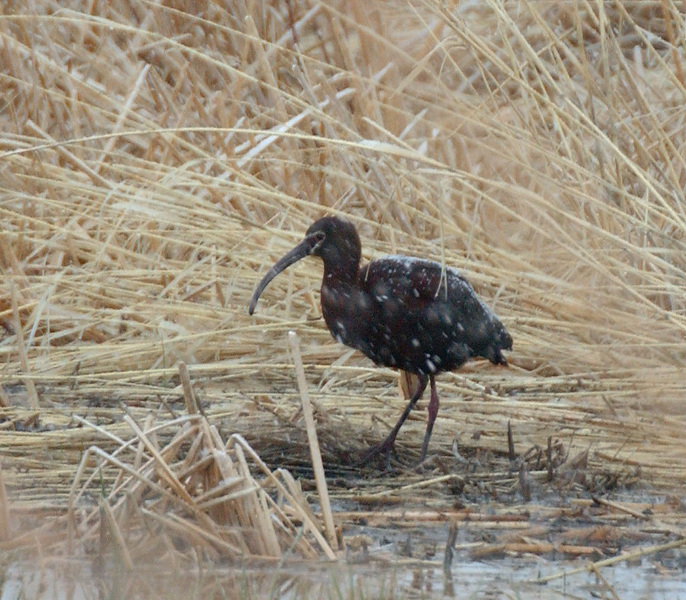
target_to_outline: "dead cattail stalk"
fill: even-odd
[[[9,540],[10,534],[10,510],[4,478],[2,465],[0,462],[0,540],[4,542]]]
[[[10,281],[12,314],[17,343],[17,350],[22,370],[25,376],[23,380],[28,392],[29,402],[30,407],[36,411],[39,407],[39,399],[37,390],[34,382],[30,375],[30,365],[25,342],[22,324],[19,315],[19,296],[13,280]]]
[[[202,413],[202,409],[198,402],[195,394],[192,385],[186,364],[182,360],[178,364],[178,368],[184,394],[184,398],[188,414],[193,414]]]
[[[288,337],[294,361],[299,389],[310,449],[313,466],[315,480],[317,488],[326,531],[329,542],[334,550],[338,550],[338,542],[330,502],[326,477],[323,466],[313,413],[307,389],[307,383],[301,356],[297,334],[293,331],[289,331]]]

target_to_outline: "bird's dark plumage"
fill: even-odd
[[[353,224],[338,217],[323,217],[310,226],[303,241],[276,263],[260,282],[251,300],[249,312],[253,313],[259,296],[273,278],[290,265],[308,255],[320,256],[324,263],[321,297],[323,316],[330,331],[337,341],[359,350],[377,364],[417,374],[419,385],[397,425],[385,441],[373,450],[387,452],[391,449],[398,431],[430,381],[432,390],[427,429],[422,450],[422,460],[425,455],[438,407],[434,378],[437,373],[456,369],[473,356],[481,356],[496,364],[508,364],[501,352],[512,348],[512,338],[494,313],[478,297],[469,283],[455,270],[433,261],[403,256],[388,256],[377,259],[360,268],[361,246],[358,234]]]

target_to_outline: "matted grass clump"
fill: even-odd
[[[114,556],[129,570],[142,561],[167,562],[172,565],[188,561],[188,552],[200,553],[210,560],[281,559],[286,553],[292,558],[336,557],[320,530],[322,526],[312,512],[300,488],[287,470],[271,471],[241,436],[234,435],[225,443],[203,416],[195,415],[156,425],[150,418],[144,431],[126,416],[134,436],[128,441],[119,440],[119,447],[111,454],[94,445],[85,453],[70,496],[70,551],[109,560]],[[158,436],[172,437],[166,444],[159,444]],[[112,482],[103,495],[103,481]]]

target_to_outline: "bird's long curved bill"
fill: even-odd
[[[290,251],[275,263],[262,279],[254,292],[249,305],[249,314],[252,315],[261,294],[271,281],[280,273],[294,263],[309,255],[317,244],[321,241],[321,236],[316,234],[308,236]]]

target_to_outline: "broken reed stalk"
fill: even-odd
[[[620,598],[614,589],[596,566],[592,564],[591,566],[592,568],[591,570],[596,577],[610,594],[612,596],[612,600],[621,600]]]
[[[634,517],[638,519],[644,520],[648,520],[651,518],[648,515],[623,505],[620,503],[612,501],[593,495],[592,494],[591,498],[595,504],[603,505],[621,512],[623,512]]]
[[[127,570],[133,569],[134,563],[121,530],[120,525],[109,503],[102,497],[99,502],[100,512],[100,546],[99,551],[100,557],[103,561],[110,545],[115,546],[117,556],[124,564]]]
[[[464,478],[454,474],[448,474],[433,478],[416,482],[396,488],[385,489],[374,494],[370,494],[365,498],[370,499],[378,499],[388,496],[400,494],[412,490],[422,488],[429,488],[434,486],[437,484],[451,481],[462,482]]]
[[[276,476],[276,473],[281,474],[282,470],[276,472],[272,472],[251,446],[247,442],[240,434],[233,434],[227,444],[227,449],[233,445],[241,445],[245,451],[255,462],[260,469],[267,477],[267,481],[274,484],[280,494],[281,494],[291,503],[292,507],[315,538],[326,555],[331,560],[336,560],[336,555],[326,539],[324,538],[316,524],[311,518],[309,506],[307,510],[303,507],[306,503],[300,492],[297,497],[293,494],[293,490],[298,488],[287,487],[289,481],[295,481],[290,477],[284,477],[286,484],[282,483]]]
[[[531,581],[535,583],[546,583],[561,578],[566,577],[587,571],[592,572],[600,568],[611,566],[624,561],[629,561],[660,552],[684,546],[686,546],[686,538],[682,538],[671,542],[639,549],[616,556],[591,563],[579,568],[563,571],[544,577],[532,580]]]
[[[9,539],[10,531],[9,525],[11,521],[10,518],[9,505],[3,472],[2,463],[0,460],[0,541],[6,541]]]
[[[22,378],[28,393],[30,407],[36,411],[39,407],[39,400],[37,390],[34,381],[30,377],[30,369],[23,329],[19,315],[19,296],[14,281],[10,279],[12,313],[17,343],[17,350],[19,357],[22,370],[26,377]]]
[[[2,385],[1,383],[0,386],[0,408],[7,408],[11,406],[12,406],[12,402],[9,396]]]
[[[338,550],[338,544],[326,480],[311,403],[309,397],[302,359],[300,352],[298,336],[294,331],[289,331],[288,336],[290,346],[292,351],[305,422],[312,461],[316,485],[318,492],[322,514],[329,542],[334,551]]]
[[[181,360],[178,364],[178,368],[181,382],[184,394],[184,400],[188,414],[193,414],[202,413],[202,409],[199,404],[193,389],[186,363]]]

